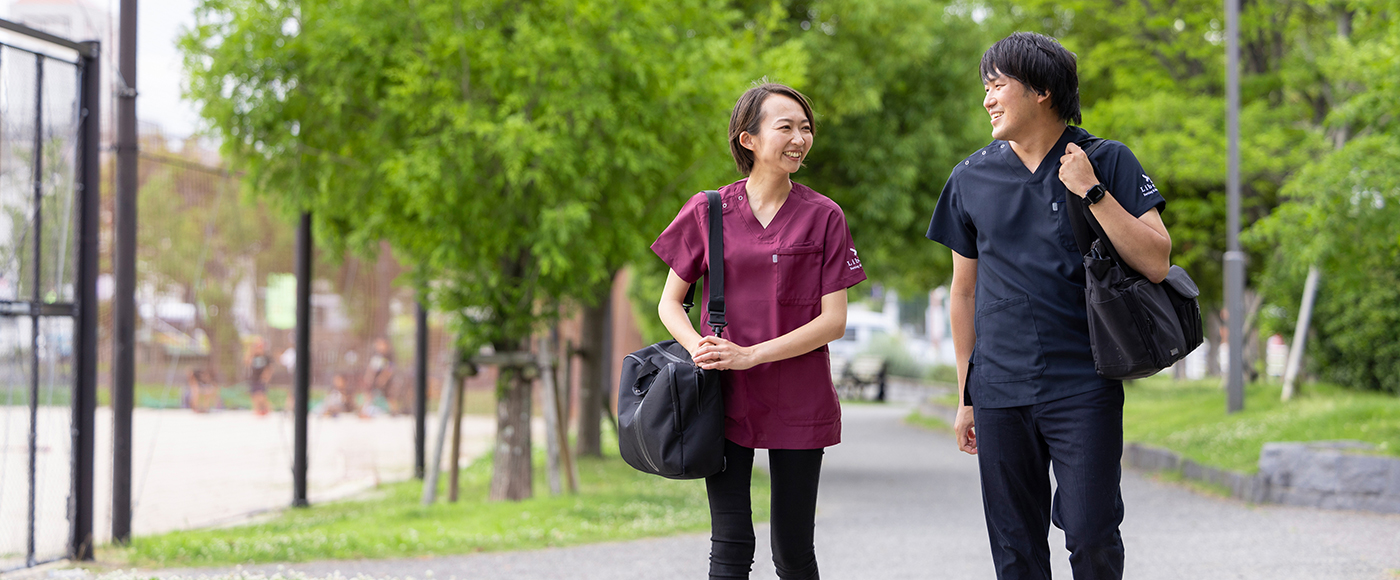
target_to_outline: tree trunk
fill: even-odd
[[[1263,361],[1262,353],[1263,347],[1259,336],[1258,321],[1258,314],[1261,309],[1263,300],[1261,295],[1249,288],[1245,288],[1244,298],[1246,318],[1243,327],[1244,332],[1243,349],[1243,364],[1247,382],[1254,382],[1259,380],[1261,376],[1260,366]]]
[[[606,333],[606,326],[610,321],[610,292],[594,306],[585,306],[583,310],[580,351],[582,365],[580,383],[577,444],[576,456],[601,457],[601,411],[603,404],[603,389],[607,388],[604,373],[609,371],[604,363]]]
[[[501,366],[497,383],[497,431],[493,470],[489,499],[493,501],[505,500],[516,501],[530,498],[532,494],[531,430],[530,426],[532,381],[525,368],[519,367]]]

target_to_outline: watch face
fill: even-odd
[[[1086,199],[1091,205],[1101,200],[1105,193],[1105,190],[1102,184],[1095,184],[1086,194]]]

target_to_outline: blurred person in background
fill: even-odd
[[[384,337],[379,337],[374,340],[374,353],[371,357],[362,380],[363,388],[370,398],[370,403],[379,409],[397,415],[401,413],[402,406],[398,396],[395,364],[391,343]]]
[[[260,336],[253,339],[245,356],[244,365],[247,370],[248,376],[249,393],[254,413],[259,416],[267,415],[271,410],[267,395],[268,381],[272,372],[272,361],[266,352],[266,341]]]

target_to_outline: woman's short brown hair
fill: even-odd
[[[790,97],[800,105],[812,126],[815,134],[815,120],[811,106],[807,98],[795,89],[779,83],[764,82],[747,90],[738,100],[732,112],[729,127],[729,146],[739,172],[746,176],[750,175],[754,162],[754,153],[740,144],[740,135],[746,132],[753,136],[758,134],[762,120],[762,105],[768,97],[775,94]]]

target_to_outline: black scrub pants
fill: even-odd
[[[821,465],[824,449],[804,450],[769,449],[769,465],[771,473],[771,539],[774,562],[778,577],[784,580],[817,580],[819,576],[814,550],[814,519]],[[755,550],[755,536],[753,527],[750,495],[754,450],[725,440],[726,469],[705,479],[712,521],[712,544],[709,575],[711,579],[748,579],[751,571]]]
[[[1051,522],[1064,531],[1075,580],[1122,579],[1124,550],[1119,529],[1124,513],[1120,489],[1121,468],[1123,387],[1115,386],[1040,404],[1009,408],[979,408],[974,398],[974,418],[985,513],[998,580],[1050,579],[1048,533]],[[1052,496],[1048,471],[1053,467],[1057,486]]]

